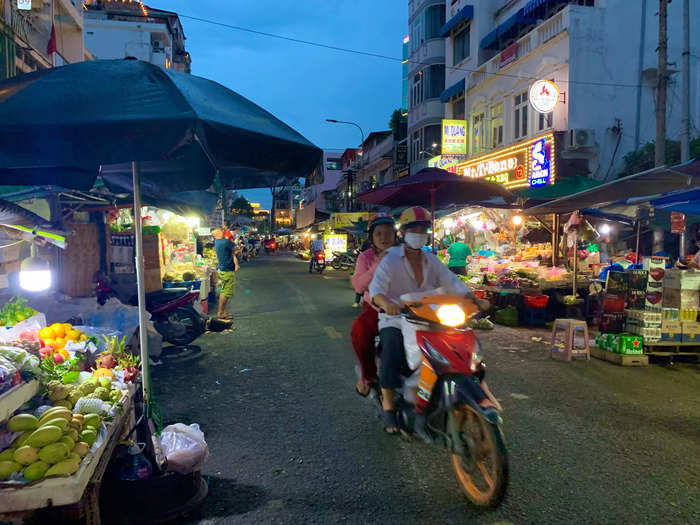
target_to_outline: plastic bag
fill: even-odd
[[[163,451],[167,459],[167,470],[187,474],[200,470],[203,464],[207,459],[209,455],[208,447],[203,433],[200,429],[198,424],[192,424],[188,426],[181,423],[167,426],[163,431],[161,437],[161,443]]]
[[[19,340],[22,333],[26,331],[37,332],[42,328],[47,326],[45,314],[39,312],[31,317],[24,320],[12,327],[3,327],[0,330],[0,342],[7,342]]]

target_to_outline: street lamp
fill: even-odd
[[[362,141],[361,146],[363,146],[365,141],[365,136],[363,131],[359,124],[349,121],[343,121],[335,119],[324,119],[330,123],[341,124],[352,125],[358,128],[361,134]],[[364,155],[362,155],[360,159],[360,172],[362,171],[363,165]],[[351,204],[350,199],[351,195],[351,191],[348,191],[348,207],[349,209]],[[348,190],[351,190],[350,175],[348,178]]]

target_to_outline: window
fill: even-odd
[[[341,159],[337,158],[330,158],[326,159],[326,169],[329,170],[341,170],[342,166]]]
[[[454,37],[453,56],[453,65],[456,65],[466,58],[470,55],[470,26],[468,25]]]
[[[419,160],[421,154],[422,148],[421,134],[421,130],[413,132],[411,139],[411,158],[413,162]]]
[[[538,131],[546,130],[552,127],[553,123],[553,112],[543,114],[545,113],[539,113],[538,126]]]
[[[444,5],[434,5],[427,8],[424,13],[425,19],[425,40],[429,39],[440,38],[441,27],[445,24],[445,10]]]
[[[499,103],[491,108],[490,112],[491,120],[491,147],[495,148],[503,144],[503,103]]]
[[[424,149],[433,156],[440,154],[442,135],[442,130],[441,125],[432,125],[424,127]]]
[[[411,42],[411,53],[415,52],[420,46],[423,40],[422,29],[422,25],[421,20],[422,16],[418,16],[414,21],[411,27],[410,44]]]
[[[452,119],[459,120],[465,120],[465,100],[463,96],[462,96],[452,102]]]
[[[418,106],[423,100],[423,73],[422,71],[414,75],[412,84],[411,97],[411,108]]]
[[[484,112],[473,115],[472,120],[472,125],[471,129],[472,133],[472,154],[475,155],[483,152],[485,148],[484,133]]]
[[[514,97],[514,138],[516,139],[527,136],[528,132],[528,104],[529,104],[527,91],[524,92]]]
[[[441,93],[445,88],[445,67],[443,63],[429,66],[426,70],[428,75],[425,95],[425,99],[435,98],[439,98]]]

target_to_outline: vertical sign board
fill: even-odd
[[[467,155],[467,125],[466,120],[452,120],[442,119],[442,147],[441,151],[443,155]]]
[[[323,241],[324,239],[326,259],[331,261],[333,257],[333,252],[347,253],[347,234],[324,234]]]
[[[671,224],[671,232],[675,234],[680,234],[685,232],[686,228],[686,218],[685,214],[678,212],[671,212],[671,218],[670,216]]]

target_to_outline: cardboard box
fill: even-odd
[[[696,322],[682,322],[682,342],[689,343],[695,343],[700,344],[700,323]]]
[[[628,289],[628,274],[624,272],[618,272],[608,271],[606,279],[606,292],[613,294],[622,294],[623,296],[627,293]]]
[[[665,271],[665,274],[663,284],[665,288],[680,290],[691,290],[700,291],[700,271],[692,270],[669,269]]]
[[[661,341],[666,342],[682,342],[682,325],[680,321],[663,321],[661,328]]]
[[[620,313],[604,313],[601,315],[600,326],[601,331],[609,334],[613,334],[622,332],[623,328],[624,320],[624,314]]]
[[[648,270],[628,270],[627,273],[628,273],[629,289],[631,291],[647,291]]]
[[[613,351],[619,354],[628,355],[643,354],[643,345],[644,337],[630,334],[620,334],[615,338]]]
[[[676,308],[663,308],[663,321],[680,321],[680,310]]]
[[[670,288],[664,290],[662,301],[663,308],[692,309],[700,309],[700,291],[694,290],[685,290]]]

